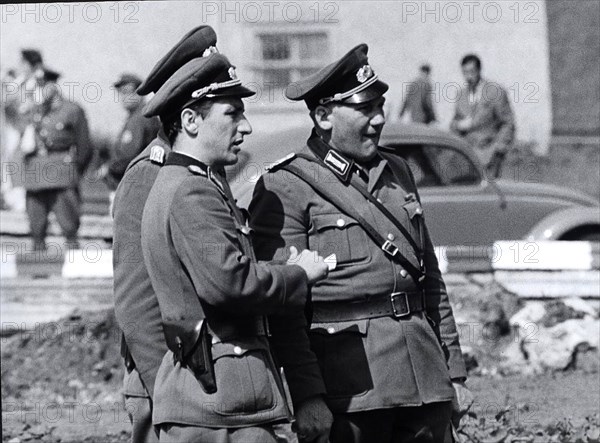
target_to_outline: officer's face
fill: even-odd
[[[476,62],[469,62],[462,66],[462,72],[465,80],[470,87],[475,87],[479,81],[480,77],[480,71],[477,66]]]
[[[367,161],[373,158],[376,154],[381,132],[385,123],[385,118],[383,108],[385,97],[380,97],[371,101],[359,104],[346,104],[334,105],[331,109],[330,121],[332,126],[330,144],[357,161]]]
[[[207,158],[209,165],[221,166],[235,164],[238,160],[238,154],[241,150],[240,146],[244,139],[244,135],[248,135],[253,131],[244,114],[245,108],[241,99],[234,97],[224,97],[215,100],[210,110],[204,119],[200,119],[198,134]]]

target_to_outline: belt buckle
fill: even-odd
[[[381,247],[382,250],[388,254],[393,257],[394,256],[398,253],[398,249],[393,243],[388,240],[387,239]]]
[[[408,300],[408,294],[405,292],[395,292],[390,295],[390,299],[394,315],[395,318],[399,318],[407,316],[411,314],[411,312]],[[399,309],[397,307],[396,302],[399,298],[404,300],[404,307]]]

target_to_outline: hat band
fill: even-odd
[[[202,97],[213,91],[233,86],[241,85],[241,80],[237,79],[227,81],[218,83],[216,82],[202,88],[196,90],[192,92],[191,96],[194,100]]]
[[[319,104],[323,105],[332,102],[337,102],[342,101],[361,91],[365,89],[377,81],[379,75],[375,74],[373,76],[363,83],[356,87],[350,90],[343,93],[336,93],[334,96],[330,97],[323,98],[319,100]]]

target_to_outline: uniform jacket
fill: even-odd
[[[141,245],[141,223],[144,206],[153,184],[164,161],[164,157],[171,149],[163,134],[154,140],[131,163],[117,189],[113,207],[113,257],[115,314],[120,327],[124,334],[127,345],[143,382],[149,394],[152,395],[157,371],[167,349],[164,338],[159,305],[143,260]],[[140,391],[134,392],[126,387],[126,394],[135,393],[139,395]],[[127,380],[133,381],[137,377],[131,377]]]
[[[79,105],[61,98],[52,102],[51,104],[39,106],[33,114],[33,124],[35,129],[36,147],[35,151],[24,158],[24,171],[23,178],[25,188],[39,190],[61,187],[77,186],[80,177],[91,160],[93,152],[90,142],[88,124],[84,111]],[[45,159],[60,157],[55,165],[66,164],[66,168],[46,167]],[[65,180],[64,174],[68,174],[69,179]],[[55,177],[56,173],[61,174],[61,177]]]
[[[250,231],[234,201],[223,172],[214,171],[191,157],[173,152],[161,169],[148,198],[142,218],[142,247],[144,258],[160,307],[163,323],[205,317],[213,337],[212,351],[217,389],[216,394],[206,394],[189,369],[175,363],[171,350],[166,353],[159,369],[154,390],[154,407],[153,420],[155,425],[168,422],[213,427],[232,427],[271,422],[287,418],[289,413],[264,334],[244,334],[242,325],[254,322],[264,314],[284,311],[291,308],[302,310],[305,305],[308,290],[306,274],[299,266],[271,265],[256,262],[250,239]],[[227,329],[234,332],[220,333]]]
[[[450,126],[452,131],[466,138],[475,151],[484,166],[488,164],[496,152],[505,153],[513,142],[515,130],[514,116],[505,89],[498,84],[481,79],[475,93],[470,95],[467,87],[462,88],[455,109],[455,114]],[[474,126],[468,131],[461,131],[457,128],[456,122],[470,116]]]
[[[454,395],[451,379],[466,376],[454,319],[429,234],[424,232],[426,277],[424,285],[427,310],[399,319],[388,317],[356,319],[325,323],[319,321],[319,304],[324,302],[346,304],[387,296],[393,292],[417,290],[415,283],[397,262],[391,260],[370,238],[356,220],[334,206],[305,183],[284,170],[275,168],[258,180],[250,208],[252,226],[255,231],[255,245],[259,259],[279,259],[290,246],[317,250],[324,257],[336,253],[338,267],[312,288],[313,319],[308,336],[314,356],[306,346],[306,331],[300,318],[272,318],[270,323],[275,354],[285,369],[294,403],[318,392],[320,383],[325,382],[329,407],[336,412],[367,410],[400,406],[413,406],[452,399]],[[368,190],[382,202],[401,222],[415,239],[419,238],[415,199],[409,204],[405,196],[416,191],[414,181],[406,163],[398,157],[380,154],[368,172]],[[341,182],[329,168],[295,157],[290,163],[306,171],[355,203],[355,209],[386,238],[392,239],[414,266],[419,266],[417,258],[397,228],[379,212],[355,189]],[[361,180],[354,171],[350,180]],[[307,146],[301,153],[313,155]]]
[[[128,165],[156,136],[160,126],[157,117],[149,118],[144,117],[142,113],[142,106],[129,115],[115,145],[113,152],[113,156],[110,162],[106,179],[107,184],[112,190],[116,188],[123,176]]]
[[[401,116],[410,111],[411,121],[419,123],[423,123],[427,124],[436,120],[435,112],[433,107],[432,98],[432,87],[430,82],[422,78],[418,78],[412,82],[411,82],[407,90],[407,94],[400,113]]]

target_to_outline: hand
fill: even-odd
[[[321,396],[316,396],[308,399],[300,404],[296,412],[296,420],[291,429],[298,434],[299,443],[306,443],[310,442],[321,443],[327,443],[333,419],[332,414]]]
[[[290,250],[290,255],[287,261],[287,265],[294,264],[303,268],[307,275],[309,284],[311,285],[326,277],[329,269],[323,258],[315,251],[305,249],[299,255],[297,248],[291,245]]]
[[[455,396],[452,402],[452,408],[453,410],[451,419],[454,426],[458,429],[460,422],[461,418],[467,413],[473,403],[474,399],[473,395],[469,389],[466,386],[464,382],[453,381],[453,385],[455,392]]]

